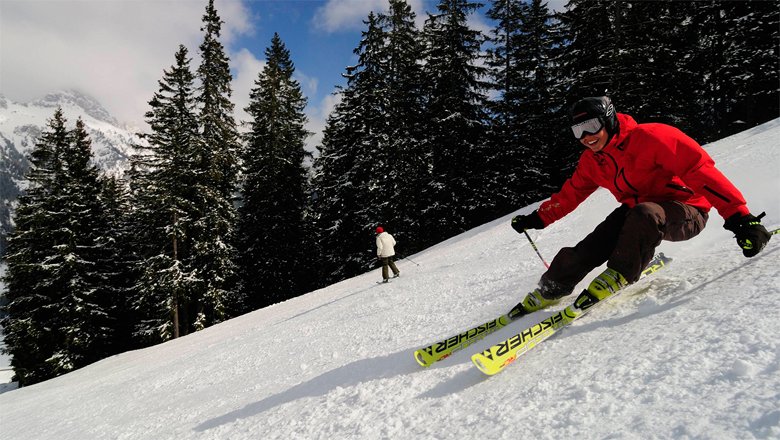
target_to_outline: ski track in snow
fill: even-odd
[[[379,269],[158,346],[119,355],[41,384],[0,393],[0,439],[441,439],[488,438],[733,439],[780,438],[780,267],[780,240],[777,235],[758,258],[745,259],[714,209],[704,233],[685,243],[663,243],[658,249],[674,259],[670,266],[634,286],[526,354],[500,374],[489,379],[471,365],[470,355],[506,338],[547,315],[543,311],[518,321],[425,370],[417,365],[411,353],[418,348],[506,312],[535,284],[544,268],[527,241],[509,227],[510,214],[409,257],[420,265],[399,259],[401,278],[378,286]],[[754,214],[766,210],[765,225],[780,227],[780,123],[780,119],[706,146],[719,168],[743,191]],[[606,191],[598,191],[572,214],[544,230],[530,232],[548,262],[560,248],[577,243],[618,204]],[[602,269],[597,269],[578,286],[577,292]],[[537,203],[513,214],[531,212]]]

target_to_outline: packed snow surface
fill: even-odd
[[[780,238],[776,236],[758,258],[745,259],[714,209],[707,229],[693,240],[679,243],[664,242],[658,249],[675,260],[669,267],[639,283],[525,355],[499,375],[488,378],[471,365],[470,355],[510,336],[545,316],[545,311],[528,316],[428,369],[421,368],[412,357],[414,350],[506,312],[534,285],[545,268],[525,237],[511,230],[508,215],[399,261],[400,278],[381,286],[379,269],[158,346],[119,355],[58,378],[0,394],[0,439],[418,439],[517,438],[722,439],[780,438]],[[763,221],[769,227],[780,226],[780,119],[706,146],[721,170],[742,190],[753,213],[768,212]],[[618,205],[606,191],[599,191],[569,216],[541,231],[530,232],[548,262],[560,248],[575,244]],[[514,213],[528,213],[535,207],[530,205]],[[596,270],[577,289],[584,288]]]

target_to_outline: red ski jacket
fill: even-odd
[[[585,149],[571,178],[566,181],[559,192],[541,204],[538,213],[545,226],[557,221],[572,211],[599,187],[608,189],[620,203],[631,207],[644,202],[678,201],[707,212],[713,205],[724,219],[736,213],[747,215],[749,211],[741,193],[715,166],[713,160],[699,144],[679,130],[671,126],[658,123],[637,124],[631,116],[618,113],[619,131],[601,151],[595,153],[589,149]]]

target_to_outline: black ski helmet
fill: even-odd
[[[619,124],[617,118],[615,109],[609,97],[605,96],[599,97],[587,97],[580,100],[573,105],[570,110],[571,123],[574,125],[589,119],[598,118],[606,129],[610,139],[619,131]]]

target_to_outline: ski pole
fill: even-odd
[[[418,266],[420,265],[407,257],[403,257],[403,259],[405,259],[413,263]]]
[[[544,263],[545,267],[549,269],[549,265],[545,260],[539,251],[533,240],[532,240],[530,236],[527,232],[528,231],[524,229],[523,231],[529,242],[536,253],[542,261]]]

